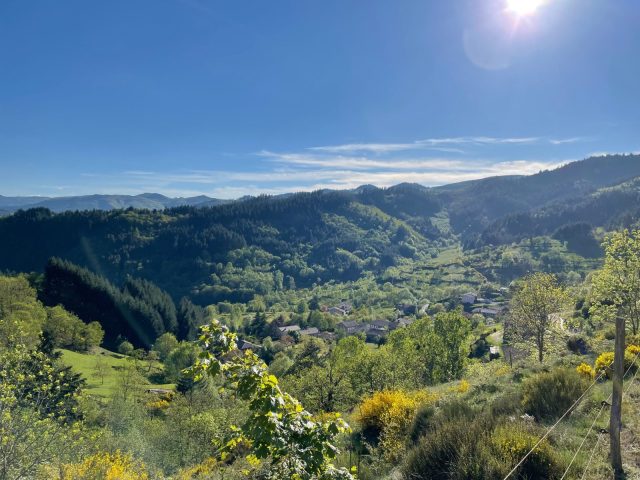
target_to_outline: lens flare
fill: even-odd
[[[506,0],[506,10],[520,17],[534,14],[547,0]]]

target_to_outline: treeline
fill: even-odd
[[[105,334],[105,345],[115,347],[125,338],[137,346],[148,347],[163,333],[170,332],[183,339],[194,337],[198,327],[206,320],[204,310],[194,305],[187,299],[182,299],[177,309],[170,295],[149,281],[135,278],[128,278],[124,286],[120,289],[103,277],[68,261],[53,258],[47,263],[41,293],[44,303],[52,306],[61,305],[87,322],[97,321],[103,327]]]

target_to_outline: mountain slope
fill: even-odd
[[[640,155],[611,155],[603,157],[594,157],[571,163],[557,169],[543,172],[529,176],[516,176],[494,177],[442,187],[434,189],[440,196],[442,202],[447,205],[453,227],[457,232],[467,236],[481,232],[493,222],[505,216],[537,209],[557,201],[584,196],[594,192],[600,188],[617,184],[640,176]]]
[[[501,244],[515,242],[527,237],[554,234],[557,230],[572,224],[583,224],[595,227],[603,227],[607,230],[616,229],[636,225],[640,219],[640,177],[614,186],[602,188],[588,195],[555,202],[542,208],[531,211],[507,216],[495,222],[484,231],[480,238],[482,244]]]
[[[15,209],[19,208],[24,207],[45,201],[49,199],[49,197],[28,196],[22,197],[12,197],[4,196],[0,195],[0,208],[7,210]]]

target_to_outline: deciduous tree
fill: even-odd
[[[531,340],[537,349],[539,362],[543,361],[547,335],[552,322],[552,315],[561,313],[566,308],[568,297],[565,291],[558,283],[555,275],[544,273],[535,273],[524,278],[518,290],[511,301],[511,316],[516,334],[521,338]]]

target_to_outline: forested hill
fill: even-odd
[[[0,270],[21,271],[42,271],[49,258],[55,256],[86,267],[121,285],[129,275],[147,278],[171,294],[174,299],[197,292],[200,303],[206,304],[224,299],[248,301],[256,294],[324,282],[355,280],[367,272],[378,274],[390,267],[435,257],[442,248],[461,242],[470,248],[513,241],[535,235],[553,235],[594,256],[592,227],[610,228],[633,225],[637,221],[640,155],[596,157],[532,176],[498,177],[433,189],[406,183],[383,190],[369,185],[352,191],[322,191],[275,197],[259,197],[212,207],[185,206],[157,210],[137,209],[54,213],[44,208],[22,210],[0,220]],[[242,272],[242,283],[237,282],[238,272]]]
[[[375,190],[360,194],[344,192],[320,192],[299,194],[281,198],[262,197],[212,208],[180,207],[163,211],[129,210],[70,212],[55,214],[45,209],[25,210],[0,220],[0,269],[19,271],[41,270],[51,256],[56,256],[90,268],[119,283],[129,274],[150,279],[178,298],[201,284],[216,286],[207,301],[232,296],[237,300],[251,299],[254,294],[282,286],[307,285],[320,281],[356,279],[366,270],[377,271],[403,260],[429,254],[443,236],[429,218],[442,208],[434,195],[425,189],[412,186],[399,186],[386,190]],[[241,269],[250,267],[253,277],[244,276],[245,287],[237,288],[227,279],[233,275],[226,264]]]
[[[450,214],[452,224],[457,231],[468,235],[482,231],[493,222],[505,216],[536,210],[558,202],[581,198],[590,194],[601,188],[619,184],[640,176],[640,155],[610,155],[603,157],[594,157],[571,163],[557,169],[543,172],[529,176],[490,177],[485,179],[440,187],[434,189]]]

